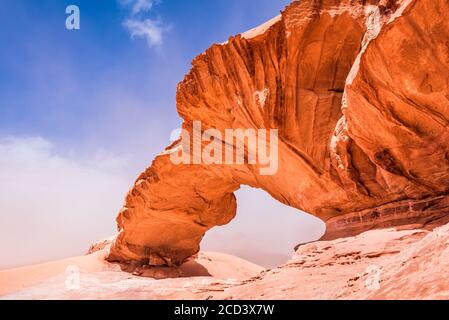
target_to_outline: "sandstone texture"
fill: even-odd
[[[284,265],[272,270],[266,271],[257,277],[245,281],[241,284],[214,295],[216,299],[356,299],[445,299],[449,299],[449,281],[446,275],[449,262],[449,224],[436,229],[432,232],[420,229],[410,230],[385,229],[368,231],[357,236],[338,239],[330,241],[322,241],[300,246],[291,260]]]
[[[324,295],[316,282],[316,291],[306,295],[285,287],[285,297],[347,297],[364,277],[350,280],[349,273],[354,277],[371,262],[382,264],[386,256],[395,256],[396,274],[386,273],[385,283],[392,287],[400,284],[393,279],[411,262],[397,253],[427,232],[448,222],[449,154],[449,105],[448,86],[449,64],[449,21],[446,17],[449,5],[445,0],[304,0],[293,2],[277,17],[260,27],[229,39],[226,43],[214,45],[194,59],[191,70],[177,88],[177,109],[184,120],[183,128],[191,132],[193,121],[201,121],[203,129],[279,129],[279,161],[275,175],[260,175],[260,165],[244,164],[172,164],[169,155],[179,151],[180,141],[171,145],[139,176],[117,218],[119,232],[107,257],[108,261],[135,262],[144,265],[179,265],[199,251],[199,244],[206,231],[215,226],[227,224],[235,215],[237,205],[233,193],[243,184],[263,189],[283,203],[315,215],[326,222],[327,230],[322,242],[299,247],[299,256],[280,270],[289,277],[311,281],[309,265],[334,273],[340,279],[330,286],[335,288]],[[245,285],[252,294],[229,292],[234,297],[261,297],[264,292],[257,286],[277,278],[274,270]],[[368,230],[402,225],[402,231],[373,231],[377,241],[370,241],[370,233],[352,237]],[[425,241],[444,241],[434,234],[416,246],[417,251],[429,244]],[[387,293],[358,293],[357,297],[386,297]],[[365,240],[375,245],[372,249],[358,248]],[[352,270],[343,266],[357,260]],[[416,281],[411,278],[403,278],[404,284]],[[275,286],[283,295],[282,286]],[[284,286],[296,286],[289,281]]]

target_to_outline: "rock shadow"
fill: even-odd
[[[145,266],[129,264],[121,263],[120,266],[122,271],[128,272],[138,276],[152,278],[160,280],[163,279],[175,278],[192,277],[210,277],[211,275],[207,269],[202,265],[193,259],[190,259],[180,266],[178,267],[152,266],[144,265]]]

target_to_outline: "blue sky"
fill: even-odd
[[[5,262],[1,267],[47,260],[80,253],[94,240],[114,233],[114,218],[132,181],[169,142],[170,133],[181,124],[175,105],[176,85],[189,70],[191,60],[214,43],[224,42],[230,36],[250,29],[275,16],[288,4],[289,0],[159,0],[155,1],[143,0],[2,0],[0,15],[0,149],[0,223],[10,232],[2,232],[0,243],[19,243],[18,250],[5,255]],[[320,233],[316,228],[307,234],[303,226],[316,222],[285,207],[288,212],[293,212],[285,222],[289,229],[290,238],[281,243],[285,248],[283,258],[299,240],[306,240]],[[206,248],[219,251],[219,243],[230,242],[229,237],[248,236],[245,230],[251,222],[249,213],[242,220],[236,219],[232,226],[208,235]],[[133,35],[126,21],[140,22],[149,20],[161,35],[161,41]],[[76,4],[81,11],[81,30],[65,29],[66,6]],[[274,201],[263,195],[244,191],[240,197],[248,203]],[[255,244],[263,238],[270,239],[263,225],[258,232],[251,231],[251,242]],[[266,218],[266,228],[280,219],[264,209],[266,213],[254,212]],[[239,247],[238,253],[246,258],[253,247]],[[59,249],[48,248],[48,242],[62,243]],[[271,205],[261,205],[258,210],[247,206],[246,211],[259,211]],[[35,251],[39,245],[40,257],[29,253]],[[236,254],[235,248],[229,247],[224,250]],[[281,207],[270,207],[282,212]],[[139,2],[144,6],[134,7]]]
[[[277,14],[289,2],[284,0],[220,0],[208,1],[204,0],[188,1],[168,0],[155,2],[151,10],[142,14],[143,18],[158,20],[168,30],[163,33],[162,44],[150,48],[144,38],[131,39],[130,32],[122,25],[129,17],[132,6],[122,4],[127,0],[86,0],[82,1],[28,0],[2,0],[0,38],[3,44],[0,58],[0,135],[38,135],[54,141],[61,148],[78,148],[86,151],[99,145],[105,148],[133,151],[140,150],[157,131],[157,138],[167,137],[180,122],[175,110],[175,87],[190,67],[190,61],[213,43],[225,41],[229,36],[244,31],[260,24]],[[65,30],[65,7],[70,4],[78,5],[81,12],[81,29],[74,31]],[[155,152],[167,142],[158,140],[151,151]],[[134,146],[129,146],[129,140],[134,140]]]

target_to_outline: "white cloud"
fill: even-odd
[[[72,157],[58,154],[51,142],[39,137],[23,138],[9,137],[0,139],[0,225],[2,229],[0,233],[0,251],[2,255],[0,262],[0,269],[13,266],[33,263],[81,254],[85,253],[91,243],[103,237],[116,233],[115,217],[123,202],[124,196],[133,181],[123,173],[127,160],[100,150],[91,155]]]
[[[147,19],[143,20],[129,19],[124,22],[124,26],[127,28],[130,33],[132,38],[141,37],[146,39],[148,44],[150,47],[162,45],[162,36],[164,29],[163,25],[159,22],[155,20]]]
[[[119,0],[119,2],[122,6],[131,8],[131,14],[134,15],[138,15],[139,13],[146,12],[152,9],[153,5],[155,4],[156,0]]]
[[[164,33],[167,29],[161,21],[157,19],[150,18],[146,15],[152,10],[156,0],[120,0],[121,4],[129,9],[130,11],[128,18],[124,21],[123,26],[129,31],[132,38],[145,38],[150,48],[151,47],[160,46],[162,43]]]
[[[141,13],[139,12],[144,12],[148,11],[152,8],[153,4],[153,1],[151,0],[136,0],[133,5],[132,8],[132,14],[135,15]]]

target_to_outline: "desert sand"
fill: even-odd
[[[278,299],[449,299],[449,279],[446,275],[449,267],[449,224],[433,230],[415,229],[404,230],[393,228],[368,231],[356,236],[299,245],[291,259],[279,267],[267,270],[239,258],[217,253],[201,253],[178,268],[158,267],[124,267],[106,262],[104,258],[107,253],[107,248],[88,255],[39,265],[0,271],[0,299],[248,299],[253,300]],[[73,273],[67,273],[66,268],[71,265],[79,266],[79,286],[73,286],[73,282],[68,281]]]
[[[165,268],[161,267],[148,269],[139,268],[132,271],[123,268],[117,264],[108,263],[104,258],[108,249],[103,249],[92,254],[41,264],[0,271],[0,299],[112,299],[116,298],[127,299],[186,298],[195,296],[195,287],[200,291],[202,286],[212,286],[217,282],[230,285],[259,274],[263,268],[239,258],[224,254],[209,252],[199,253],[197,257],[188,261],[178,268]],[[79,290],[72,280],[74,271],[79,270]]]

